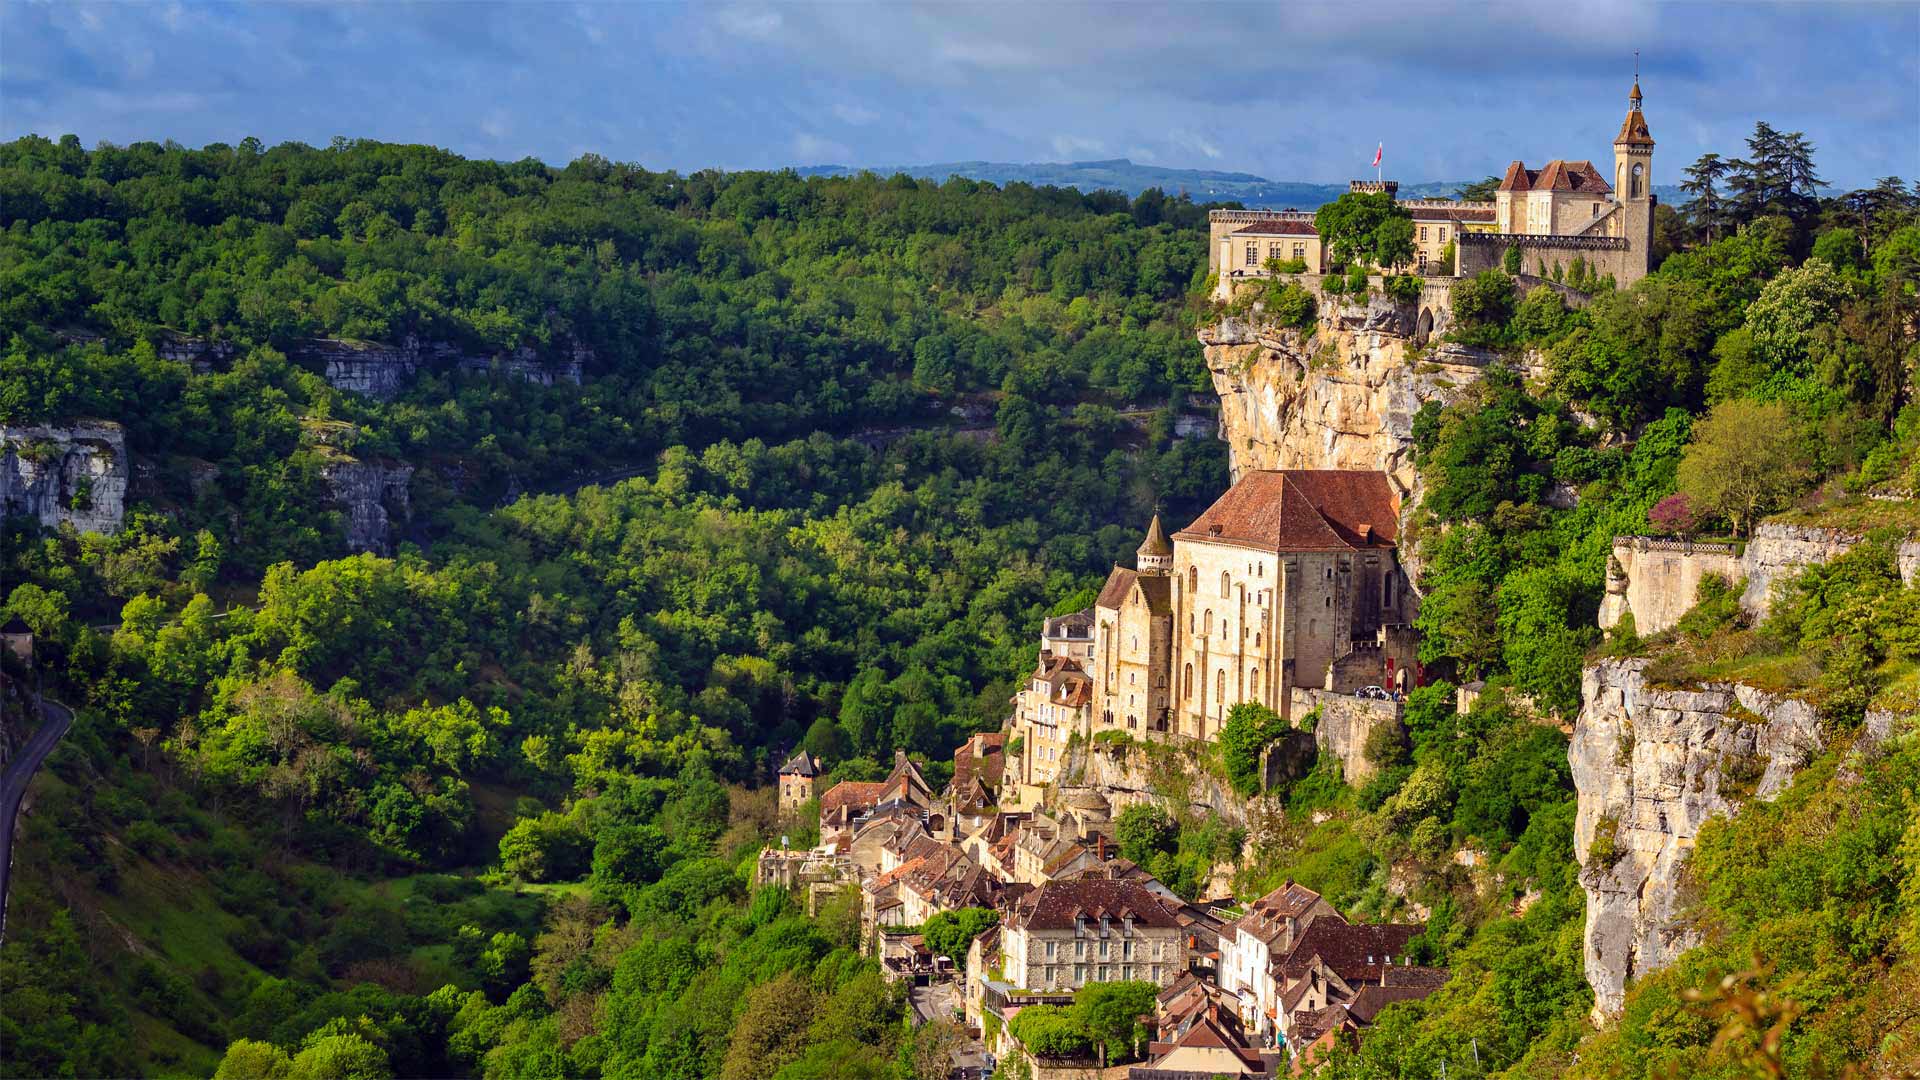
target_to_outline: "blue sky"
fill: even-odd
[[[433,143],[473,156],[563,162],[587,151],[660,169],[909,164],[953,160],[1058,161],[1121,157],[1173,167],[1243,170],[1282,180],[1337,181],[1364,174],[1376,142],[1385,141],[1387,174],[1409,181],[1470,178],[1500,171],[1509,159],[1605,158],[1622,113],[1638,48],[1660,184],[1706,149],[1734,155],[1757,118],[1809,135],[1827,180],[1848,188],[1887,174],[1920,177],[1920,4],[1675,5],[1626,0],[1316,6],[1265,4],[694,4],[301,4],[64,3],[0,0],[0,135],[76,133],[86,144],[171,138],[192,146],[247,137],[323,144],[335,135]]]

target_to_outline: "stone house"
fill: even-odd
[[[1276,1027],[1269,1018],[1275,1010],[1279,992],[1271,975],[1274,965],[1290,955],[1300,936],[1319,919],[1346,922],[1319,893],[1291,880],[1252,903],[1245,914],[1225,926],[1220,935],[1217,980],[1222,991],[1237,996],[1243,1021],[1255,1029],[1270,1032]]]
[[[1076,989],[1090,982],[1141,979],[1166,984],[1186,968],[1185,938],[1179,915],[1155,894],[1136,883],[1101,878],[1050,881],[1015,900],[1002,926],[1001,941],[1004,975],[1016,986],[1037,989]]]
[[[1058,774],[1070,742],[1076,734],[1083,740],[1091,736],[1093,682],[1077,660],[1057,656],[1042,658],[1024,689],[1015,695],[1013,733],[1020,743],[1014,775],[1024,790],[1051,783]],[[1017,807],[1029,805],[1029,792],[1016,790],[1012,800]]]
[[[1057,657],[1072,660],[1084,666],[1090,665],[1094,650],[1093,624],[1095,619],[1091,608],[1065,615],[1046,618],[1043,622],[1040,650],[1042,658]]]
[[[777,776],[778,808],[782,817],[794,814],[815,797],[815,786],[821,771],[817,760],[804,748],[795,752],[779,770]]]

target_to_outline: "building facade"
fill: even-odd
[[[1136,570],[1114,567],[1094,607],[1095,648],[1092,720],[1094,731],[1113,729],[1135,734],[1167,731],[1170,705],[1169,668],[1173,635],[1170,576],[1175,554],[1156,513],[1149,526],[1147,538],[1136,553]]]
[[[1166,984],[1186,969],[1186,955],[1182,927],[1176,912],[1150,891],[1132,882],[1093,878],[1050,881],[1015,901],[1000,933],[1004,976],[1016,986],[1031,989],[1076,989],[1088,983],[1139,979]]]

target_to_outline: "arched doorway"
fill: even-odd
[[[1425,345],[1429,339],[1434,323],[1434,317],[1431,308],[1426,308],[1421,311],[1416,324],[1415,345]]]

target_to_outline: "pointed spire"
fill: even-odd
[[[1158,555],[1172,555],[1172,546],[1165,534],[1159,514],[1155,513],[1152,518],[1146,538],[1139,550],[1143,553]]]

